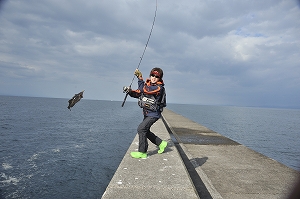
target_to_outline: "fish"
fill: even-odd
[[[84,90],[80,92],[79,93],[74,95],[68,102],[69,102],[69,104],[67,108],[71,111],[71,107],[72,107],[83,98],[83,94]]]

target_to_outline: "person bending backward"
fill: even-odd
[[[142,74],[137,68],[134,73],[138,79],[138,90],[133,90],[128,87],[123,87],[123,91],[129,95],[134,98],[139,98],[138,103],[141,108],[143,108],[143,112],[144,118],[138,127],[137,130],[139,137],[139,144],[138,151],[129,153],[134,158],[147,158],[148,143],[147,139],[149,139],[151,142],[159,147],[158,153],[160,154],[164,152],[164,151],[167,146],[167,141],[162,140],[152,132],[150,130],[151,126],[161,117],[161,112],[163,111],[163,107],[166,107],[166,95],[164,85],[164,83],[162,79],[163,75],[163,70],[159,68],[153,68],[150,73],[150,77],[145,82],[143,79]]]

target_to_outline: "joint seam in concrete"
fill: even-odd
[[[202,180],[205,185],[205,186],[211,195],[213,199],[223,199],[223,198],[217,190],[216,190],[211,181],[205,173],[201,168],[199,164],[194,160],[192,160],[193,158],[184,145],[185,144],[180,143],[180,145],[186,155],[189,159],[191,163],[192,163],[199,176]]]
[[[203,182],[206,188],[210,194],[213,199],[223,199],[223,198],[218,191],[217,191],[208,177],[201,168],[199,164],[195,161],[191,161],[193,158],[184,145],[178,137],[173,129],[166,119],[166,117],[165,119],[162,113],[162,118],[163,122],[167,129],[168,130],[172,131],[168,133],[172,133],[179,143],[179,144],[186,155],[197,172],[199,176]],[[179,155],[181,156],[180,153]]]

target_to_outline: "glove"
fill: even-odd
[[[135,74],[139,79],[139,77],[143,77],[142,76],[141,70],[140,72],[137,68],[134,72],[134,76]]]
[[[123,89],[123,93],[129,94],[130,93],[132,89],[129,87],[124,86]]]

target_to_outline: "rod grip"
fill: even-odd
[[[127,92],[125,96],[122,104],[121,107],[123,107],[126,101],[128,94]]]

